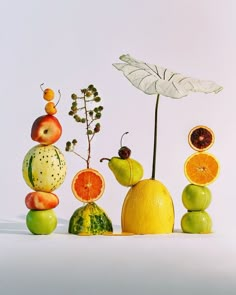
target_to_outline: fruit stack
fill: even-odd
[[[219,172],[219,163],[215,156],[207,152],[206,151],[214,144],[214,133],[209,127],[203,126],[195,126],[189,133],[188,138],[189,146],[196,151],[185,160],[184,168],[185,175],[190,183],[185,187],[182,193],[182,200],[183,204],[188,211],[181,219],[181,227],[183,232],[187,233],[204,234],[212,232],[212,221],[210,215],[205,211],[210,205],[212,196],[210,191],[208,185],[215,181]]]
[[[34,234],[49,234],[53,232],[57,225],[57,217],[53,209],[59,204],[59,198],[53,191],[57,189],[64,181],[66,174],[66,164],[64,156],[58,148],[53,145],[61,137],[62,131],[61,125],[58,119],[54,116],[57,111],[56,106],[53,101],[54,97],[54,91],[48,88],[43,90],[41,84],[41,88],[43,91],[43,98],[48,101],[45,107],[45,114],[37,118],[33,123],[31,130],[31,139],[39,143],[30,149],[24,157],[22,169],[23,177],[27,185],[33,190],[26,195],[25,199],[25,203],[29,211],[26,217],[26,224],[30,232]]]
[[[112,233],[113,229],[111,221],[103,209],[94,202],[102,197],[105,186],[105,182],[104,178],[99,171],[91,168],[90,164],[92,148],[92,141],[96,135],[100,132],[101,128],[99,121],[102,116],[103,106],[100,105],[101,99],[97,90],[91,83],[87,88],[81,89],[79,95],[73,93],[71,96],[72,101],[69,116],[73,118],[74,122],[78,125],[82,124],[86,128],[87,148],[87,152],[85,156],[75,151],[78,140],[74,138],[72,141],[67,141],[65,150],[68,152],[72,152],[83,160],[86,164],[86,168],[78,171],[73,178],[71,186],[75,198],[83,203],[83,206],[76,209],[70,219],[69,224],[68,231],[70,234],[81,235],[98,235],[106,233]]]
[[[83,202],[83,206],[75,210],[70,219],[69,224],[68,232],[71,234],[80,235],[98,235],[113,232],[113,228],[111,220],[103,209],[94,202],[102,197],[105,187],[105,180],[101,174],[97,170],[90,168],[86,168],[77,172],[72,181],[72,191],[74,195],[79,201]]]

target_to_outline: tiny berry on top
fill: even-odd
[[[57,113],[57,110],[54,102],[48,102],[45,106],[45,110],[48,115],[53,115]]]
[[[54,91],[52,89],[48,88],[44,90],[43,98],[47,101],[50,101],[54,99]]]
[[[119,155],[121,159],[128,159],[130,157],[131,153],[130,147],[129,149],[127,146],[123,146],[122,144],[122,140],[124,136],[125,135],[129,133],[127,132],[126,132],[121,136],[120,145],[121,146],[118,152],[118,156]]]
[[[49,88],[43,89],[43,87],[41,87],[45,84],[43,82],[40,86],[40,87],[43,92],[43,97],[46,101],[50,101],[53,100],[55,95],[53,90]]]

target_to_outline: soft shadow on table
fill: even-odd
[[[3,234],[12,234],[27,235],[31,234],[28,229],[26,225],[25,219],[25,215],[21,215],[16,218],[11,220],[9,219],[0,219],[0,235]],[[68,229],[69,221],[65,219],[61,218],[58,218],[58,222],[57,227],[55,231],[55,233],[60,234],[66,234],[68,233]],[[121,232],[121,227],[118,225],[114,225],[114,232]],[[178,233],[182,234],[182,230],[179,229],[175,229],[173,233],[177,234]]]
[[[25,219],[25,215],[19,215],[15,220],[5,219],[0,219],[0,235],[3,234],[13,234],[26,235],[31,234],[28,229],[26,225]],[[58,218],[58,223],[56,231],[58,231],[61,233],[67,232],[67,227],[68,221],[64,219],[60,218]]]

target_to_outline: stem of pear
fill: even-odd
[[[157,140],[157,127],[158,111],[159,99],[160,95],[158,94],[156,99],[155,114],[154,132],[154,137],[153,150],[153,154],[152,171],[152,175],[151,179],[155,179],[156,162],[156,156]]]

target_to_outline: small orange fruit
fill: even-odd
[[[53,102],[48,102],[45,106],[45,110],[48,115],[53,115],[57,113],[57,109],[55,103]]]
[[[200,125],[191,129],[188,136],[188,142],[191,148],[197,151],[205,151],[210,148],[213,144],[215,139],[213,131],[209,128],[209,127]]]
[[[98,171],[91,168],[85,168],[87,169],[80,170],[75,176],[72,181],[72,191],[75,197],[82,202],[93,202],[99,199],[102,195],[104,191],[105,187],[105,181],[103,177]]]
[[[196,185],[205,186],[215,181],[218,176],[219,172],[219,163],[215,156],[205,152],[200,153],[196,152],[187,158],[184,165],[184,172],[186,177],[189,181],[191,183]]]
[[[43,93],[43,98],[48,101],[50,101],[54,99],[54,91],[52,89],[48,88],[43,91],[44,95]]]

